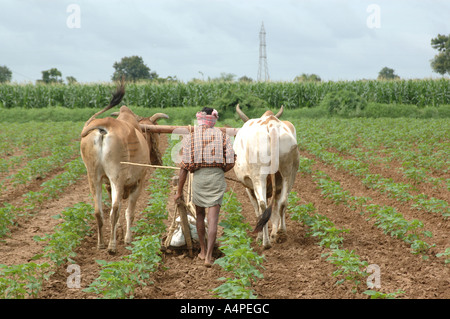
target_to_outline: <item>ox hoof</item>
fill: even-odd
[[[269,242],[268,244],[264,244],[263,247],[266,251],[267,250],[273,247],[272,246]]]
[[[108,253],[113,255],[116,254],[117,251],[115,247],[114,248],[110,247],[109,246],[107,250],[108,252]]]
[[[282,243],[287,241],[287,235],[285,231],[278,231],[275,237],[276,244],[277,243]]]

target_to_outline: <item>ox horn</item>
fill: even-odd
[[[284,109],[284,108],[283,104],[280,109],[276,115],[275,116],[276,118],[280,118],[283,113]]]
[[[249,119],[242,111],[239,106],[239,104],[237,104],[236,107],[236,111],[240,117],[243,121],[244,123],[248,121]]]
[[[161,118],[169,119],[169,116],[167,114],[163,113],[156,113],[150,117],[149,120],[150,121],[153,123],[156,123],[157,120]]]

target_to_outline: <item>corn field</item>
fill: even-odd
[[[269,106],[276,107],[283,105],[290,109],[305,107],[313,107],[319,104],[327,93],[342,90],[347,90],[355,92],[369,102],[383,103],[410,104],[420,106],[435,106],[450,104],[450,82],[447,78],[436,80],[414,80],[380,81],[373,80],[361,81],[324,82],[317,83],[311,82],[296,83],[286,82],[251,83],[235,82],[167,83],[162,84],[150,83],[127,83],[127,92],[124,100],[124,104],[146,107],[159,107],[164,108],[186,106],[203,106],[211,104],[226,92],[231,90],[253,95],[267,102]],[[32,108],[43,108],[49,106],[61,106],[69,108],[102,108],[107,104],[115,86],[111,83],[96,83],[98,84],[48,85],[20,84],[0,84],[0,107],[11,108],[17,107]]]

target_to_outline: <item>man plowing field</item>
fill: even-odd
[[[212,256],[217,234],[218,220],[219,213],[226,187],[226,183],[224,173],[234,168],[235,156],[230,138],[219,129],[214,127],[218,117],[218,112],[212,108],[204,107],[201,111],[196,114],[198,124],[192,132],[184,137],[182,149],[183,155],[180,164],[180,169],[178,186],[175,201],[179,198],[183,198],[183,187],[185,183],[188,172],[193,173],[193,196],[192,200],[196,208],[196,226],[201,250],[198,257],[204,261],[206,267],[211,267],[213,261]],[[208,232],[207,245],[205,242],[205,219],[206,209],[208,212]]]

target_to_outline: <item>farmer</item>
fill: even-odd
[[[201,111],[196,114],[198,125],[194,126],[194,130],[183,137],[182,155],[177,192],[174,199],[183,198],[183,187],[185,183],[188,172],[193,172],[194,177],[192,183],[193,191],[192,200],[196,207],[196,226],[201,250],[198,257],[203,260],[206,267],[211,267],[213,262],[212,255],[214,247],[216,241],[219,213],[226,187],[224,173],[228,171],[234,167],[235,157],[230,138],[218,128],[213,128],[219,116],[217,110],[205,106]],[[205,242],[205,214],[207,209],[208,215],[208,229],[207,248]]]

